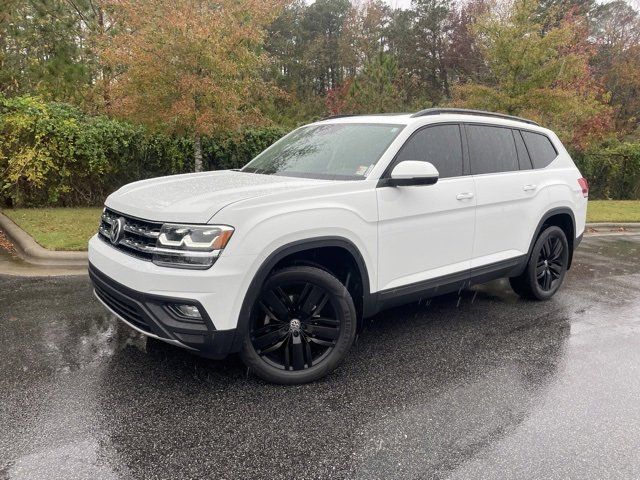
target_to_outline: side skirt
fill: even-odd
[[[374,294],[376,307],[369,316],[387,308],[462,290],[476,284],[483,283],[500,278],[520,275],[526,267],[529,255],[522,255],[517,257],[459,272],[391,289],[382,290]]]

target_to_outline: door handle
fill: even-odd
[[[536,189],[537,187],[537,185],[533,184],[526,184],[528,185],[524,185],[523,188],[524,191],[531,191]]]
[[[470,192],[463,192],[465,193],[460,193],[456,195],[457,200],[462,200],[469,199],[473,198],[474,194]]]

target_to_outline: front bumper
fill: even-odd
[[[237,349],[236,329],[216,330],[204,307],[197,300],[155,295],[134,290],[119,283],[107,276],[90,263],[89,273],[97,299],[109,310],[130,327],[146,335],[190,350],[205,357],[220,359]],[[168,306],[173,303],[182,303],[196,306],[200,312],[202,320],[185,319],[175,314]]]
[[[195,270],[157,266],[150,261],[134,257],[114,248],[96,235],[89,242],[88,258],[93,267],[109,278],[131,290],[157,296],[191,300],[202,305],[211,320],[213,328],[218,331],[233,329],[237,328],[243,302],[253,275],[256,257],[251,255],[231,255],[223,254],[209,270]]]

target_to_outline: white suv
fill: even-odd
[[[556,135],[531,121],[493,113],[450,109],[429,109],[413,114],[334,117],[293,130],[241,169],[172,176],[141,181],[126,185],[108,197],[98,234],[89,243],[90,273],[98,300],[136,331],[215,359],[237,351],[251,370],[267,381],[291,384],[312,381],[332,371],[348,352],[362,319],[390,306],[453,291],[500,277],[509,277],[514,290],[523,296],[544,301],[559,289],[585,227],[588,186]]]

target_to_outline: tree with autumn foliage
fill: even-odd
[[[609,3],[599,5],[592,16],[592,37],[598,52],[591,62],[593,69],[602,79],[606,89],[610,92],[609,103],[615,110],[614,117],[617,131],[623,134],[633,133],[638,127],[640,116],[640,14],[623,0],[616,0]]]
[[[594,53],[587,40],[587,30],[583,17],[567,14],[559,25],[545,28],[536,14],[540,4],[535,0],[517,0],[507,12],[495,9],[479,19],[473,28],[489,72],[489,78],[483,83],[461,83],[453,89],[451,102],[453,106],[502,112],[532,118],[553,129],[566,141],[578,148],[583,147],[609,130],[611,121],[611,109],[605,104],[607,94],[592,74],[589,62]]]
[[[326,100],[327,109],[331,115],[339,114],[386,113],[402,111],[407,102],[404,96],[405,90],[402,83],[403,78],[394,59],[388,54],[380,53],[368,63],[360,74],[346,82],[340,87],[329,91]]]
[[[101,60],[115,73],[110,89],[111,102],[108,108],[115,115],[175,134],[187,134],[193,138],[195,171],[202,171],[202,136],[235,131],[242,127],[262,123],[264,118],[258,106],[276,89],[262,75],[269,60],[262,49],[266,28],[283,5],[283,0],[220,0],[214,3],[203,0],[145,0],[111,0],[107,5],[115,26],[110,33],[102,38]]]
[[[379,54],[385,50],[386,32],[389,22],[389,14],[390,8],[380,0],[368,0],[360,4],[353,4],[345,20],[344,28],[338,46],[338,55],[348,77],[354,77],[361,71],[362,66],[376,60]]]

